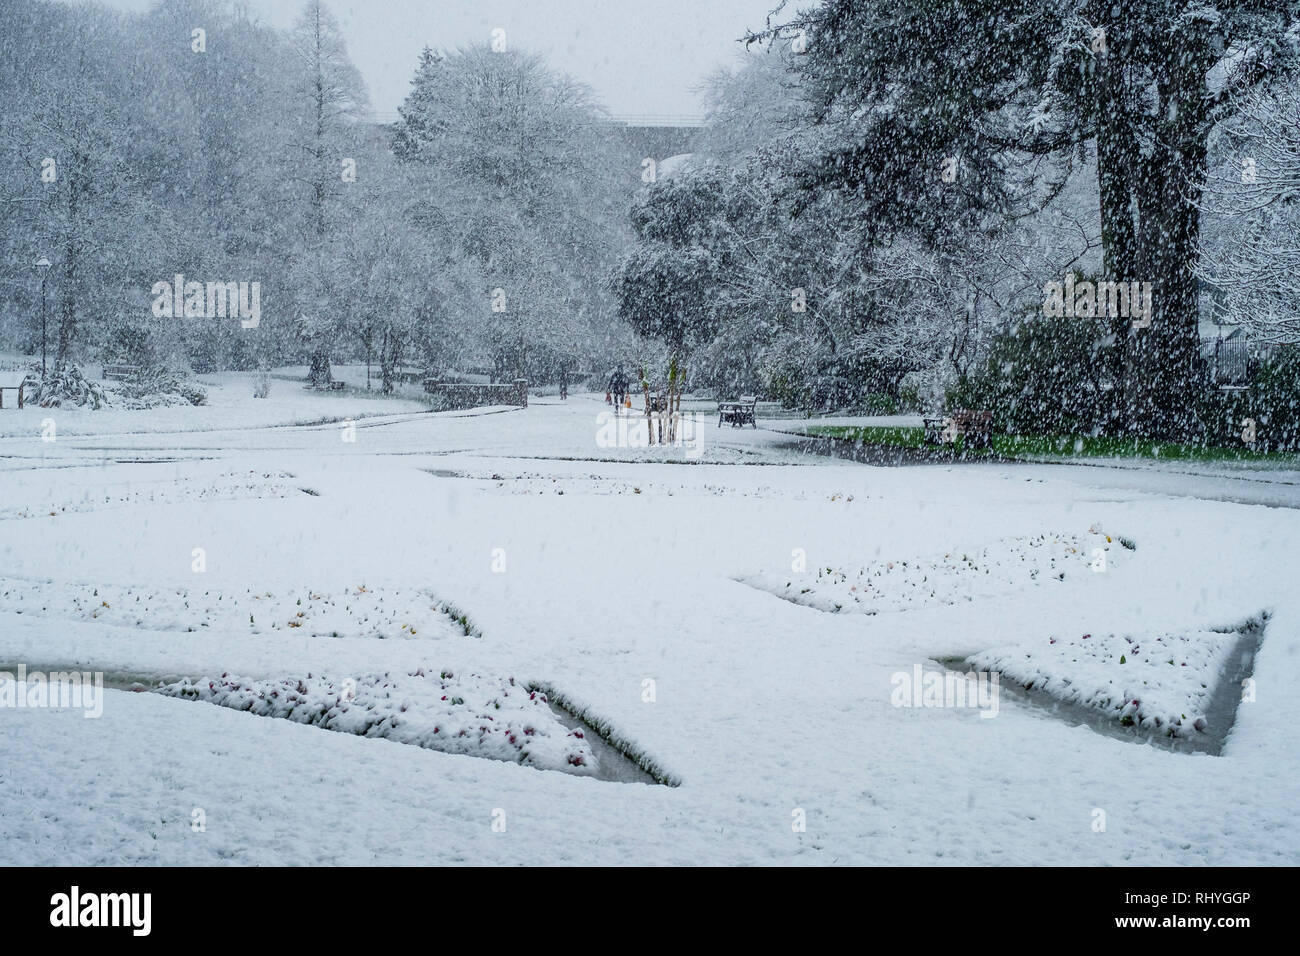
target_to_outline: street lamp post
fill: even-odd
[[[33,263],[33,268],[41,278],[41,291],[42,303],[41,307],[42,329],[42,380],[46,375],[46,281],[51,264],[46,256],[42,256]]]

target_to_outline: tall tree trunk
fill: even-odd
[[[1157,102],[1159,110],[1155,150],[1150,170],[1157,199],[1144,213],[1154,228],[1144,230],[1153,292],[1151,326],[1141,380],[1142,400],[1137,407],[1138,427],[1147,437],[1192,440],[1201,437],[1197,412],[1200,403],[1198,282],[1194,273],[1200,229],[1199,205],[1206,168],[1208,122],[1205,77],[1214,60],[1208,25],[1198,21],[1181,25],[1167,44]]]
[[[381,353],[381,392],[386,395],[391,394],[394,389],[395,371],[400,358],[401,345],[398,337],[385,332],[383,349]]]
[[[1194,274],[1200,227],[1198,204],[1206,167],[1207,108],[1205,76],[1214,61],[1207,25],[1198,22],[1179,23],[1158,52],[1154,116],[1139,101],[1151,92],[1126,89],[1123,79],[1124,56],[1132,41],[1116,25],[1108,37],[1109,50],[1102,58],[1099,90],[1097,147],[1104,269],[1107,280],[1152,283],[1152,307],[1149,327],[1135,326],[1131,319],[1118,318],[1112,323],[1118,347],[1119,425],[1124,433],[1137,437],[1186,440],[1197,437],[1196,410],[1200,393],[1198,284]],[[1135,135],[1142,124],[1151,127],[1153,144],[1148,153],[1141,152]],[[1134,52],[1152,57],[1152,50]]]
[[[312,351],[308,376],[308,382],[312,385],[326,385],[333,381],[328,350],[323,346],[318,345]]]
[[[1104,275],[1107,281],[1129,282],[1139,277],[1139,238],[1135,214],[1142,177],[1142,158],[1135,136],[1132,95],[1124,76],[1133,40],[1118,22],[1108,29],[1105,49],[1098,52],[1097,151],[1099,201]],[[1130,318],[1112,317],[1110,325],[1116,344],[1108,375],[1118,392],[1111,413],[1119,419],[1103,423],[1107,430],[1126,432],[1134,428],[1140,378],[1136,336]]]

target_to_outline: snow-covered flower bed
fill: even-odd
[[[456,472],[430,468],[430,473],[442,478],[461,478],[479,482],[481,487],[509,495],[579,494],[585,496],[617,496],[630,495],[662,496],[684,495],[713,498],[751,497],[768,500],[806,501],[812,496],[803,489],[787,490],[765,485],[743,487],[717,482],[668,482],[584,474],[560,476],[535,472],[488,472],[480,470]],[[830,501],[846,500],[842,494],[826,495]],[[853,495],[848,495],[846,501],[853,502]]]
[[[294,590],[225,592],[215,589],[162,588],[143,586],[57,584],[17,579],[0,579],[0,611],[78,621],[89,621],[148,630],[173,631],[221,630],[258,634],[278,631],[324,637],[423,638],[460,638],[477,633],[464,615],[423,588],[370,588],[362,584],[339,593],[320,592],[307,588]]]
[[[550,708],[545,693],[526,688],[512,677],[506,679],[420,670],[407,674],[385,674],[343,679],[309,675],[305,678],[246,680],[227,674],[194,682],[184,680],[157,688],[156,693],[186,699],[203,701],[263,716],[283,718],[329,730],[389,740],[453,754],[463,754],[592,776],[600,768],[582,731],[566,729]]]
[[[768,572],[740,579],[744,583],[771,592],[791,602],[830,612],[856,612],[872,614],[921,606],[951,604],[1010,593],[1036,583],[1065,581],[1072,576],[1108,572],[1133,545],[1125,539],[1105,533],[1093,526],[1086,534],[1053,533],[1007,538],[981,548],[951,551],[931,557],[874,561],[857,568],[816,567],[802,571]]]
[[[1239,632],[1204,631],[1181,634],[1085,634],[1069,637],[1046,636],[1039,645],[995,648],[967,657],[967,664],[978,671],[996,671],[1030,689],[1036,689],[1061,701],[1095,709],[1116,719],[1121,725],[1180,738],[1213,730],[1223,733],[1227,728],[1210,728],[1206,715],[1217,684],[1240,637]]]

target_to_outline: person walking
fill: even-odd
[[[623,365],[620,363],[609,379],[607,390],[612,398],[616,414],[620,414],[620,409],[623,405],[626,397],[630,382],[629,378],[624,370]]]

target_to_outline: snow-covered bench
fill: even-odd
[[[140,372],[140,366],[121,364],[103,365],[102,380],[129,381],[138,377]]]
[[[949,417],[925,417],[924,422],[925,431],[924,440],[927,444],[955,443],[958,436],[966,436],[967,443],[980,447],[988,447],[991,440],[991,425],[992,413],[988,410],[975,411],[957,410]]]
[[[718,428],[725,421],[736,427],[740,427],[747,423],[756,428],[755,410],[757,401],[755,396],[742,396],[738,402],[720,402],[718,406],[719,414]]]
[[[427,370],[410,367],[398,367],[392,371],[391,376],[393,380],[399,382],[407,384],[414,384],[422,382],[429,374]]]

